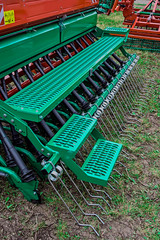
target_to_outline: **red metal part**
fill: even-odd
[[[142,8],[144,9],[140,9],[134,8],[135,1],[133,0],[125,0],[119,1],[115,0],[114,8],[110,11],[114,12],[115,8],[118,11],[123,11],[124,20],[123,24],[128,26],[130,29],[129,37],[133,38],[137,38],[151,40],[160,41],[160,10],[157,9],[160,4],[160,0],[149,0],[145,7]],[[117,3],[117,7],[115,6]]]
[[[15,31],[21,29],[41,23],[67,15],[87,9],[92,8],[97,6],[99,2],[99,0],[48,0],[13,0],[0,0],[0,35],[1,35]],[[8,15],[8,19],[11,14],[13,15],[14,13],[15,22],[10,20],[9,18],[7,24],[5,24],[4,17],[6,15]]]

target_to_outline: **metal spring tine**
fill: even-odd
[[[116,104],[116,105],[120,111],[120,112],[125,120],[127,120],[127,117],[125,116],[123,111],[124,111],[123,107],[121,103],[121,102],[120,100],[118,105],[117,102],[116,98],[118,98],[118,96],[115,96],[114,100]],[[131,122],[127,121],[127,123],[131,123],[130,124],[135,122]],[[122,109],[123,109],[123,110],[122,111]]]
[[[123,131],[123,130],[120,123],[119,122],[116,116],[112,110],[111,105],[110,107],[111,103],[113,107],[112,101],[111,100],[109,105],[110,106],[108,106],[110,110],[117,122],[119,127],[120,127],[120,130]]]
[[[107,213],[103,207],[99,204],[89,203],[82,193],[77,185],[71,176],[68,172],[64,165],[65,164],[61,161],[60,160],[61,164],[61,165],[63,169],[67,175],[70,180],[73,184],[79,193],[82,197],[85,202],[88,206],[96,206],[100,208],[107,214]],[[100,221],[100,222],[104,224],[104,221],[98,216],[100,215],[94,214],[94,216],[96,216]]]
[[[143,83],[145,82],[141,81],[142,78],[141,77],[138,73],[139,71],[138,72],[136,66],[133,67],[135,68],[135,71],[132,72],[136,75],[137,78],[137,82],[139,84],[139,87],[142,89],[143,88]],[[137,64],[138,65],[138,64]],[[137,67],[138,67],[138,66]]]
[[[106,191],[94,188],[92,184],[90,182],[89,184],[93,191],[98,192],[104,193],[109,199],[109,200],[113,200],[112,199]]]
[[[90,197],[95,198],[97,198],[101,199],[111,208],[110,204],[109,204],[103,196],[93,195],[91,194],[86,186],[82,180],[81,182],[82,184]]]
[[[116,117],[116,116],[112,110],[110,106],[111,105],[107,106],[111,109],[110,110],[114,116],[119,126],[121,131],[125,133],[129,133],[135,135],[135,134],[129,131],[124,131],[121,126],[117,118]],[[115,126],[117,130],[120,135],[122,134],[118,129],[115,123]],[[111,102],[110,101],[110,103],[111,103]],[[108,110],[107,109],[107,111],[108,111]],[[105,115],[105,112],[104,113]]]
[[[119,137],[115,129],[112,124],[108,119],[104,112],[101,114],[105,116],[105,120],[107,120],[107,121],[110,125],[116,134],[117,137]],[[106,111],[108,112],[108,115],[110,115],[107,109],[106,107]],[[103,125],[104,123],[104,125],[106,129],[106,125],[104,121]],[[119,130],[117,128],[117,130],[119,134]],[[110,117],[111,119],[111,116]]]
[[[132,86],[136,95],[137,99],[138,99],[139,94],[138,93],[140,92],[137,92],[137,85],[136,87],[135,82],[132,76],[132,73],[130,73],[129,77],[128,75],[128,80]]]
[[[113,130],[115,131],[117,137],[119,137],[117,133],[118,132],[120,134],[120,132],[119,129],[117,127],[114,121],[112,121],[112,123],[108,120],[108,121]],[[107,112],[108,115],[109,115],[110,119],[112,119],[112,118],[107,108],[105,109]],[[104,115],[107,120],[107,116],[106,116],[105,111],[101,114]],[[114,126],[116,127],[114,128]],[[113,125],[112,124],[113,123]],[[113,126],[113,125],[115,125]],[[116,131],[118,131],[116,132]],[[109,106],[108,106],[109,107]]]
[[[48,179],[51,185],[56,193],[62,201],[63,202],[67,209],[70,213],[76,222],[79,226],[87,227],[91,227],[94,232],[95,232],[97,236],[101,236],[99,234],[93,226],[89,224],[84,224],[80,223],[76,217],[70,209],[66,202],[64,200],[61,195],[56,188],[48,176]],[[62,180],[61,182],[63,182]]]
[[[117,169],[113,169],[113,171],[116,171],[121,177],[122,175]]]
[[[127,79],[123,85],[121,89],[122,89],[123,93],[125,96],[125,100],[126,100],[129,111],[130,111],[130,108],[133,108],[134,97],[132,95],[129,91],[129,87],[125,85],[128,83],[128,77]]]
[[[139,89],[139,94],[137,93],[136,92],[137,87],[136,87],[134,83],[135,83],[134,78],[135,77],[131,74],[133,73],[130,74],[130,79],[131,79],[130,83],[134,85],[135,92],[137,95],[137,99],[139,99],[140,91],[142,89]],[[143,100],[143,99],[142,98],[142,100]]]
[[[116,161],[116,163],[118,163],[124,167],[125,168],[127,168],[126,165],[125,165],[120,161]]]
[[[122,153],[121,156],[125,157],[126,159],[130,160],[130,158],[129,157],[125,155],[125,152],[123,152],[124,153],[124,155]],[[122,150],[123,151],[123,150]]]
[[[87,141],[89,144],[92,149],[93,147],[93,146],[90,142],[88,138]]]
[[[65,188],[69,194],[72,198],[73,200],[76,204],[82,213],[83,215],[88,216],[96,216],[97,218],[97,215],[96,214],[88,213],[84,212],[84,211],[75,198],[71,192],[66,185],[62,180],[60,177],[59,180],[60,180],[62,184]]]
[[[133,71],[131,74],[130,72],[130,76],[132,80],[132,84],[134,85],[135,90],[138,90],[137,95],[139,94],[142,88],[139,84],[139,82],[138,78],[133,75]]]
[[[128,95],[130,94],[127,95],[127,91],[128,93],[127,88],[126,89],[124,84],[121,88],[121,92],[124,94],[122,95],[126,97],[123,98],[123,102],[128,112],[131,113],[131,109],[133,108],[132,103],[130,100]]]
[[[111,176],[110,177],[112,180],[113,178],[113,181],[119,185],[119,184],[117,180]]]
[[[125,103],[126,98],[123,99],[120,93],[119,94],[119,95],[121,99],[121,100],[124,104],[127,111],[129,115],[132,115],[128,107],[127,103]],[[122,88],[121,89],[122,91]],[[122,107],[122,104],[121,105]],[[123,107],[123,109],[124,109],[124,108]],[[125,113],[125,110],[124,111]]]
[[[121,101],[120,100],[118,105],[117,101],[119,101],[115,99],[119,96],[116,95],[114,98],[114,100],[116,104],[116,105],[123,116],[124,119],[128,119],[127,118],[124,114],[122,110],[123,109],[125,111],[123,108]],[[127,122],[131,124],[132,123],[134,124],[135,122]],[[138,121],[137,118],[136,121]],[[133,120],[134,120],[134,119],[133,118]]]
[[[129,101],[131,97],[131,99],[130,103],[131,101],[131,106],[133,109],[133,105],[134,103],[137,99],[135,95],[135,91],[133,94],[132,91],[133,91],[132,86],[130,81],[129,83],[129,78],[128,76],[127,81],[125,81],[124,87],[128,93],[128,97]]]
[[[119,115],[113,103],[112,102],[111,100],[110,105],[112,105],[112,106],[114,109],[114,110],[116,113],[115,118],[117,115],[117,117],[120,121],[123,127],[126,128],[123,121],[122,120]],[[139,132],[137,131],[136,130],[132,128],[132,131]],[[130,133],[134,134],[131,132],[130,132]],[[111,108],[111,106],[109,107]],[[111,110],[112,110],[113,109],[111,109]],[[120,124],[120,126],[121,126],[121,125]],[[123,129],[122,130],[123,132]]]
[[[128,156],[130,156],[130,154],[129,154],[123,149],[122,148],[122,152]]]
[[[98,120],[98,125],[100,128],[102,130],[103,134],[105,136],[105,138],[107,138],[107,136],[102,127],[100,124]],[[107,126],[105,126],[107,130],[108,133],[109,133],[112,139],[114,139],[113,135],[111,133]],[[100,119],[103,122],[102,118],[100,117]],[[103,123],[104,124],[104,123]]]
[[[114,191],[116,190],[109,182],[107,183],[110,188]]]

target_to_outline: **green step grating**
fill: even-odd
[[[98,67],[112,54],[123,45],[124,38],[119,37],[107,36],[103,37],[80,52],[76,55],[54,69],[36,81],[6,100],[6,103],[15,109],[18,116],[25,120],[39,122],[61,102],[65,98],[82,82],[88,77],[90,73],[90,69],[94,70]]]
[[[74,114],[49,142],[48,142],[47,146],[54,150],[58,151],[61,155],[61,156],[63,160],[63,155],[69,159],[67,160],[71,160],[75,155],[80,148],[91,133],[95,127],[96,123],[97,125],[97,120],[95,119],[90,118]]]
[[[118,157],[121,151],[123,145],[105,140],[99,139],[95,145],[91,152],[84,163],[81,169],[86,173],[89,178],[90,176],[89,182],[105,186],[107,185],[107,182],[115,164]]]

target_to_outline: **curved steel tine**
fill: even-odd
[[[91,187],[93,191],[97,192],[101,192],[105,194],[111,201],[112,199],[107,192],[103,190],[95,189],[91,183],[88,184],[91,186]]]
[[[117,190],[109,183],[107,183],[110,188],[114,191]]]
[[[76,183],[75,183],[70,175],[66,169],[63,162],[61,160],[60,162],[62,167],[65,172],[70,180],[73,184],[83,199],[88,206],[95,206],[100,207],[107,215],[107,213],[103,207],[99,204],[89,203],[84,196],[78,187]],[[104,221],[99,217],[100,216],[96,214],[92,214],[97,217],[102,224],[104,224]]]
[[[125,168],[127,168],[126,165],[125,165],[120,161],[116,161],[116,163],[118,163],[124,167]]]
[[[117,180],[111,176],[110,177],[112,180],[113,178],[113,181],[119,185],[119,184]]]
[[[121,176],[123,175],[118,171],[119,170],[114,169],[112,170],[115,171]]]
[[[66,202],[64,200],[61,195],[56,188],[48,176],[48,179],[52,187],[56,193],[62,201],[66,207],[67,209],[70,213],[78,225],[84,227],[91,227],[94,232],[95,232],[97,236],[101,236],[99,234],[93,226],[89,224],[84,224],[80,223],[76,217],[70,209]],[[63,182],[62,180],[61,182]]]
[[[93,148],[93,145],[89,140],[88,138],[87,141],[91,148]]]
[[[82,180],[81,182],[82,184],[90,197],[94,198],[98,198],[101,199],[111,208],[110,204],[108,203],[104,197],[96,195],[93,195],[91,194],[86,186]]]
[[[105,115],[105,120],[107,120],[107,121],[110,125],[116,134],[117,138],[118,137],[117,130],[118,132],[119,133],[120,133],[117,127],[116,126],[116,130],[110,121],[108,119],[104,112],[103,111],[102,115]],[[105,127],[106,129],[106,125],[104,121],[102,120]],[[108,108],[104,109],[108,112],[108,115],[110,115],[107,109]],[[110,117],[111,119],[111,116]],[[115,124],[114,123],[114,125],[115,125]]]
[[[121,156],[129,160],[130,158],[122,154],[121,155]]]
[[[108,139],[107,135],[106,134],[100,124],[98,120],[98,125],[102,131],[104,136],[105,136],[106,139]],[[106,127],[110,135],[112,140],[114,139],[113,136],[108,128]],[[101,121],[102,119],[100,116]],[[102,121],[102,122],[103,122],[104,121]]]
[[[72,198],[73,200],[76,204],[82,213],[83,215],[88,216],[96,216],[97,218],[97,215],[96,214],[88,213],[84,212],[84,211],[77,201],[73,195],[67,187],[65,183],[63,182],[61,178],[58,179],[60,180],[62,184],[65,188],[69,194]]]
[[[122,151],[122,152],[127,155],[130,156],[129,152],[128,154],[123,148]]]

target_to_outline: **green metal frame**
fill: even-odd
[[[23,194],[25,198],[29,201],[33,201],[38,202],[40,201],[40,197],[37,191],[38,185],[38,180],[34,180],[26,183],[21,181],[21,179],[18,175],[18,174],[14,172],[14,171],[7,167],[7,165],[1,155],[0,158],[0,165],[3,165],[1,166],[0,167],[0,172],[6,173],[8,179],[11,184],[16,186]]]

